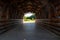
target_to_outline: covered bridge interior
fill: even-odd
[[[0,33],[1,37],[0,35],[0,40],[60,40],[59,35],[60,37],[60,0],[0,0]],[[22,22],[24,14],[28,12],[36,13],[35,14],[35,21],[36,19],[35,23],[31,24],[27,23],[29,24],[23,24],[23,20]],[[44,33],[46,29],[47,30],[49,30],[47,31],[51,33],[50,34],[48,33]],[[31,28],[34,27],[33,25],[35,24],[35,30],[34,28]],[[26,26],[27,28],[24,29],[24,26]],[[30,26],[31,26],[30,30],[29,28],[28,28]],[[42,31],[43,29],[44,31]],[[41,37],[42,35],[42,39]]]

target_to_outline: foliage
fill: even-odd
[[[35,20],[35,15],[32,15],[29,17],[24,16],[24,21]]]

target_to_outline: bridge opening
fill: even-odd
[[[29,12],[27,13],[25,13],[23,17],[23,23],[35,23],[35,13]]]

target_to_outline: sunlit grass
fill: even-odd
[[[35,23],[35,20],[28,20],[30,19],[24,20],[23,18],[23,23]]]

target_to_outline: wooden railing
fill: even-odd
[[[42,26],[54,33],[60,36],[60,19],[42,19],[44,20],[40,20],[43,24],[45,26]]]
[[[16,20],[6,20],[2,19],[4,20],[0,20],[0,34],[5,32],[12,28],[14,27],[10,26],[15,24]]]

